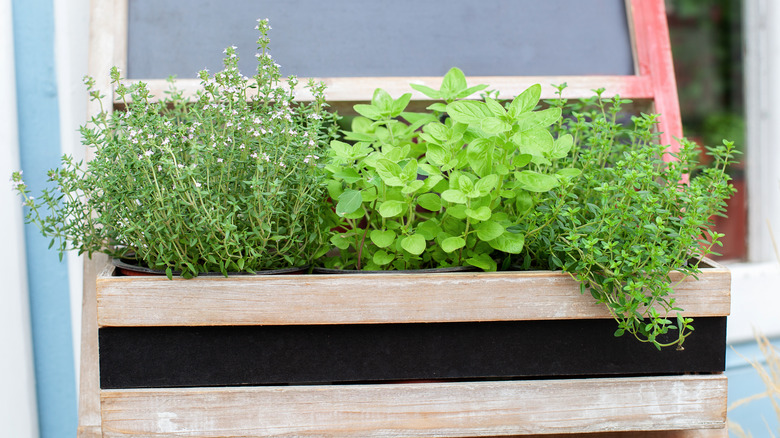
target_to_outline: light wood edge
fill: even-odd
[[[415,274],[401,273],[261,276],[203,277],[187,280],[176,278],[169,280],[163,276],[151,277],[112,277],[113,266],[106,266],[97,280],[98,326],[160,326],[350,324],[535,320],[585,319],[609,319],[611,314],[588,294],[580,294],[578,283],[565,273],[548,271]],[[727,316],[730,312],[730,270],[718,265],[703,269],[697,280],[674,273],[676,303],[689,318]]]
[[[721,428],[719,429],[679,430],[667,431],[644,431],[622,432],[610,432],[589,434],[583,435],[589,438],[728,438],[728,428]],[[550,435],[546,434],[544,435],[523,435],[522,438],[573,438],[572,434],[554,434]]]
[[[618,96],[640,100],[654,98],[650,77],[632,76],[475,76],[467,78],[470,84],[487,84],[491,90],[499,90],[499,99],[511,99],[531,85],[538,84],[542,86],[542,99],[552,99],[557,97],[554,85],[568,84],[562,96],[569,99],[577,99],[595,96],[593,90],[605,87],[604,97]],[[413,101],[432,101],[430,98],[411,88],[409,84],[421,84],[438,90],[443,77],[347,77],[325,78],[312,78],[316,82],[322,82],[327,86],[326,95],[328,102],[361,102],[370,101],[376,88],[382,88],[394,97],[411,92]],[[166,79],[134,79],[124,81],[128,84],[142,82],[146,83],[152,96],[152,101],[159,101],[172,86]],[[201,87],[201,79],[176,79],[176,90],[180,90],[185,98],[192,98]],[[313,100],[312,94],[302,86],[297,86],[296,91],[296,100],[304,102]],[[310,78],[300,78],[300,83],[305,84]],[[115,95],[115,103],[121,103]]]
[[[108,390],[101,392],[104,437],[151,436],[161,433],[207,437],[256,436],[352,436],[367,437],[390,436],[488,436],[557,433],[578,433],[714,429],[719,432],[725,427],[726,415],[727,378],[723,375],[686,375],[674,376],[593,379],[355,385]]]

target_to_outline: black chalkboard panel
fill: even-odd
[[[269,18],[271,22],[271,52],[284,73],[305,77],[333,77],[442,76],[451,66],[458,66],[468,75],[479,76],[592,75],[633,75],[634,65],[624,0],[316,0],[129,0],[127,76],[132,79],[161,79],[173,75],[183,78],[194,78],[203,67],[215,72],[220,69],[223,49],[231,45],[238,46],[241,73],[251,76],[255,70],[256,22],[257,18]]]
[[[104,327],[99,329],[100,388],[180,387],[318,383],[445,379],[556,378],[594,376],[615,376],[722,372],[725,365],[726,317],[696,318],[696,329],[685,342],[685,349],[679,352],[672,347],[659,351],[651,345],[637,342],[631,335],[614,338],[615,322],[611,320],[504,321],[461,323],[201,327]],[[670,336],[661,342],[675,339]]]

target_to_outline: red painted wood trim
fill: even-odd
[[[655,111],[660,114],[660,119],[659,129],[662,143],[669,145],[668,151],[679,151],[679,143],[674,139],[682,137],[683,133],[677,89],[672,59],[671,47],[665,9],[664,0],[630,0],[628,4],[633,25],[639,75],[644,76],[649,76],[653,88]]]

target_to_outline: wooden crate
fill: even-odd
[[[504,436],[511,435],[557,437],[585,434],[592,438],[699,438],[726,437],[726,377],[720,372],[642,376],[603,375],[597,378],[550,376],[546,378],[410,383],[366,383],[330,385],[122,388],[101,390],[98,366],[99,330],[171,327],[240,327],[359,324],[363,325],[535,321],[608,320],[608,314],[588,296],[580,296],[578,286],[565,275],[546,272],[411,276],[390,273],[382,276],[255,278],[176,280],[115,277],[103,267],[105,259],[98,255],[85,265],[78,437],[163,436]],[[682,134],[663,0],[625,0],[637,72],[630,76],[570,76],[469,78],[472,83],[488,83],[511,97],[533,83],[544,84],[543,98],[554,98],[554,89],[547,84],[568,82],[568,98],[590,97],[592,89],[606,87],[605,96],[618,95],[652,104],[652,110],[661,113],[662,142],[676,146],[672,139]],[[103,95],[114,95],[107,72],[112,65],[127,71],[128,0],[94,0],[91,6],[90,71]],[[689,315],[700,319],[723,318],[729,313],[730,276],[727,270],[716,265],[694,281],[687,279],[677,286],[679,304]],[[340,108],[370,99],[375,87],[383,87],[396,96],[407,91],[410,82],[437,87],[441,77],[368,78],[318,78],[328,83],[330,103]],[[148,78],[152,91],[167,87],[162,79]],[[91,101],[88,112],[91,117],[102,109]],[[179,83],[189,93],[199,81]],[[416,104],[427,104],[424,96],[414,93]]]
[[[647,431],[679,431],[670,436],[716,436],[725,431],[727,378],[720,372],[643,376],[624,370],[601,376],[544,376],[531,379],[460,379],[451,381],[376,383],[243,386],[234,382],[229,386],[101,388],[100,403],[103,437],[171,435],[214,437],[244,436],[484,436]],[[100,330],[120,328],[166,330],[187,327],[276,327],[331,326],[373,327],[386,324],[453,324],[520,321],[568,322],[601,320],[609,323],[609,314],[588,295],[581,295],[578,284],[566,274],[555,272],[524,272],[419,274],[250,276],[198,278],[190,280],[149,277],[118,277],[109,265],[97,278],[97,318]],[[730,309],[730,275],[727,269],[713,263],[697,279],[677,277],[676,297],[685,314],[701,320],[725,318]],[[688,341],[689,348],[725,350],[725,325],[716,345],[697,345],[696,331]],[[189,359],[181,358],[185,371]]]

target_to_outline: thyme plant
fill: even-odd
[[[602,98],[603,89],[594,98],[583,102],[569,103],[561,98],[550,103],[566,114],[552,129],[560,135],[571,135],[573,140],[572,153],[552,165],[574,167],[582,171],[575,184],[561,187],[534,197],[537,208],[529,210],[523,221],[527,230],[525,252],[519,260],[523,268],[564,269],[580,282],[583,292],[588,290],[598,302],[604,304],[618,322],[616,337],[628,333],[659,348],[674,345],[681,349],[685,339],[693,330],[691,318],[682,316],[682,310],[675,303],[670,273],[677,270],[686,276],[696,276],[701,258],[713,253],[723,235],[713,230],[711,218],[725,212],[725,200],[734,192],[726,169],[735,159],[735,144],[724,140],[722,145],[706,148],[714,160],[707,168],[699,165],[700,152],[696,144],[683,138],[678,152],[670,154],[658,140],[658,115],[641,114],[624,123],[622,112],[627,100]]]
[[[27,221],[35,223],[61,252],[72,249],[90,254],[97,251],[125,257],[132,255],[152,268],[165,270],[169,278],[175,270],[187,277],[208,271],[254,271],[308,263],[320,252],[323,237],[322,218],[326,194],[324,177],[318,161],[333,134],[334,116],[325,111],[324,84],[308,83],[314,98],[310,103],[295,103],[294,95],[298,80],[292,76],[284,80],[268,51],[268,20],[259,20],[258,65],[253,82],[238,72],[236,47],[225,49],[224,70],[211,76],[207,71],[200,71],[201,86],[193,99],[187,99],[173,85],[167,96],[155,101],[145,83],[126,85],[115,67],[110,76],[124,110],[103,110],[81,129],[84,144],[95,149],[95,158],[84,165],[65,155],[62,168],[50,170],[49,176],[55,187],[44,190],[39,198],[33,198],[17,172],[12,178],[28,208]],[[91,99],[103,103],[92,79],[85,78]]]

